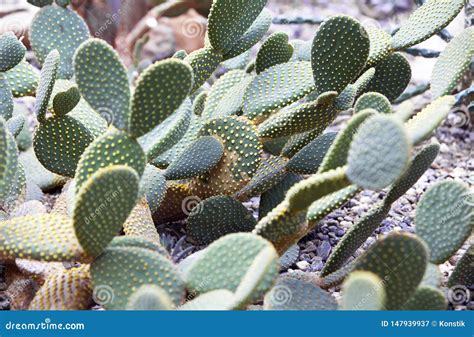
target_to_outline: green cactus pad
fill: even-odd
[[[382,94],[388,98],[390,102],[394,102],[406,89],[411,79],[412,74],[410,65],[406,58],[399,53],[394,53],[377,64],[375,75],[366,87],[365,92],[377,92]]]
[[[317,129],[322,133],[334,120],[337,114],[333,104],[337,94],[336,92],[329,92],[320,96],[315,102],[307,103],[294,107],[289,107],[272,116],[263,123],[259,125],[259,135],[263,138],[276,138],[288,136]]]
[[[44,7],[53,4],[54,0],[27,0],[27,2],[37,7]]]
[[[137,236],[130,236],[118,236],[113,239],[107,248],[124,248],[131,247],[147,249],[152,251],[157,252],[166,257],[170,255],[161,244],[149,239]]]
[[[362,124],[354,138],[349,152],[347,177],[355,184],[363,188],[375,190],[379,190],[385,188],[399,179],[406,169],[410,161],[411,149],[409,138],[401,121],[386,115],[379,115],[371,118]]]
[[[21,153],[19,157],[20,162],[23,166],[25,168],[26,174],[31,183],[37,185],[42,190],[47,191],[51,191],[56,189],[62,186],[65,182],[65,178],[55,174],[48,170],[40,163],[35,154],[33,148],[29,148],[26,152]]]
[[[78,165],[76,173],[76,187],[78,192],[81,187],[89,178],[93,174],[101,168],[114,165],[125,165],[129,166],[135,170],[140,178],[143,174],[146,164],[146,159],[142,149],[138,142],[127,134],[118,130],[111,129],[105,134],[94,141],[84,152]]]
[[[139,179],[136,173],[130,168],[126,166],[110,166],[99,170],[95,173],[85,182],[77,193],[73,217],[74,226],[77,237],[82,246],[88,255],[95,257],[99,256],[112,239],[120,232],[123,224],[127,219],[135,205],[138,194],[139,184]]]
[[[192,190],[198,195],[209,196],[221,194],[232,195],[245,186],[252,178],[256,172],[261,162],[262,146],[258,137],[257,132],[253,124],[243,117],[229,117],[212,120],[202,127],[201,133],[202,137],[207,135],[217,137],[224,144],[224,155],[218,165],[211,170],[203,179],[197,178],[192,183]]]
[[[94,141],[94,136],[87,127],[75,118],[68,115],[64,117],[52,117],[40,125],[35,134],[34,141],[34,147],[36,156],[43,166],[52,172],[62,176],[71,177],[75,176],[77,167],[82,155],[90,144]]]
[[[173,161],[167,169],[164,174],[167,180],[182,180],[197,177],[208,172],[218,164],[224,153],[224,148],[222,142],[211,136],[206,136],[198,139],[194,142],[179,156]]]
[[[286,173],[282,180],[274,186],[267,191],[261,195],[261,198],[259,208],[259,219],[263,219],[268,213],[274,209],[281,203],[282,203],[289,189],[302,180],[302,179],[299,175],[291,173]]]
[[[169,296],[174,306],[179,305],[183,300],[185,291],[184,285],[176,268],[169,260],[158,253],[148,249],[132,247],[125,248],[108,248],[104,252],[91,266],[91,272],[96,300],[109,310],[125,310],[132,294],[143,285],[147,284],[159,286],[165,290]],[[105,298],[99,296],[102,291],[112,296]]]
[[[18,157],[16,144],[14,139],[12,135],[8,132],[7,126],[2,117],[0,117],[0,200],[5,200],[9,194],[11,185],[14,180],[17,168],[18,162]]]
[[[299,183],[288,191],[287,198],[290,207],[292,211],[302,211],[308,208],[315,201],[350,185],[350,183],[346,176],[346,168],[340,168],[313,176]]]
[[[230,51],[232,48],[244,35],[261,13],[268,0],[241,0],[237,1],[221,0],[214,0],[209,17],[208,32],[209,41],[213,48],[219,51],[226,52]]]
[[[385,204],[392,204],[406,193],[421,177],[430,167],[438,155],[440,147],[438,144],[433,144],[425,147],[414,157],[409,167],[400,179],[390,187],[385,200]]]
[[[165,196],[166,190],[166,180],[161,171],[157,168],[152,165],[147,165],[143,174],[141,182],[140,195],[145,195],[147,201],[152,214],[156,212],[161,204]]]
[[[73,11],[57,6],[45,6],[35,16],[30,27],[29,36],[32,48],[39,62],[43,64],[47,56],[52,50],[57,49],[61,56],[58,72],[58,77],[68,79],[72,77],[74,72],[72,63],[74,54],[80,45],[89,38],[89,31],[87,25],[81,17]]]
[[[192,93],[196,92],[211,76],[223,60],[223,57],[221,53],[211,48],[202,48],[192,53],[183,60],[189,64],[193,70],[194,78],[194,83],[191,89]]]
[[[206,102],[208,97],[208,93],[204,91],[197,95],[193,102],[192,107],[192,113],[196,115],[197,116],[201,116],[203,113],[206,106]]]
[[[442,122],[446,119],[455,103],[455,97],[451,96],[444,96],[435,100],[412,118],[406,123],[406,127],[410,136],[411,140],[414,144],[418,144],[430,136],[434,130],[440,126]]]
[[[366,214],[354,225],[348,231],[334,249],[322,271],[321,275],[324,277],[338,270],[356,251],[373,233],[381,224],[382,222],[388,215],[390,207],[382,203],[379,203]]]
[[[340,93],[335,102],[335,106],[337,110],[342,111],[351,109],[353,107],[356,97],[366,90],[367,86],[373,78],[376,72],[375,68],[370,68],[364,72],[357,80],[357,81],[352,84],[350,84]]]
[[[356,113],[360,112],[366,109],[373,109],[379,112],[379,113],[383,113],[387,114],[392,113],[392,107],[390,101],[383,95],[379,93],[374,92],[366,93],[359,97],[354,107]]]
[[[14,117],[13,117],[7,121],[6,126],[11,135],[15,138],[17,137],[22,130],[25,125],[26,121],[26,117],[22,115],[18,115]]]
[[[285,176],[287,172],[286,167],[288,161],[283,158],[274,156],[271,156],[267,159],[263,159],[257,171],[248,184],[233,196],[237,199],[244,201],[256,196],[264,193],[280,182]]]
[[[351,17],[340,15],[327,19],[321,26],[314,39],[312,49],[312,65],[316,90],[318,94],[330,91],[340,92],[358,76],[365,67],[369,55],[370,47],[369,37],[365,29],[358,21]]]
[[[311,64],[308,62],[290,62],[288,63],[280,64],[270,68],[258,75],[250,84],[246,90],[243,103],[243,112],[249,119],[254,120],[264,117],[273,111],[288,105],[307,95],[315,89],[314,81],[311,70]]]
[[[323,278],[317,280],[317,284],[323,289],[329,289],[337,286],[341,284],[354,269],[356,261],[358,260],[355,260],[347,264],[335,272],[332,273]]]
[[[26,48],[17,38],[13,32],[6,32],[0,36],[0,72],[5,72],[13,68],[19,64],[24,58],[26,53]]]
[[[338,133],[331,132],[323,135],[316,139],[305,147],[295,155],[291,159],[288,163],[288,170],[298,174],[316,174],[329,149],[332,145]]]
[[[229,92],[234,92],[233,88],[240,83],[241,83],[244,78],[251,77],[245,71],[239,70],[233,70],[225,74],[216,81],[213,85],[210,90],[206,101],[206,105],[204,111],[202,115],[206,118],[214,118],[219,116],[220,112],[217,108],[219,104],[222,100],[225,95]]]
[[[403,306],[403,310],[424,310],[422,311],[431,310],[446,310],[448,306],[448,302],[443,292],[436,288],[429,286],[421,286],[405,305]]]
[[[452,40],[438,58],[432,74],[431,87],[434,99],[445,95],[449,95],[454,89],[468,69],[474,54],[474,28],[472,27],[466,29]]]
[[[418,286],[422,279],[425,272],[428,258],[428,249],[424,243],[414,236],[407,234],[397,233],[390,235],[379,241],[369,250],[360,257],[355,264],[355,270],[369,271],[375,274],[385,282],[386,298],[386,308],[389,310],[400,310],[403,306],[415,293]]]
[[[292,137],[285,137],[280,139],[274,140],[279,142],[280,141],[284,142],[283,147],[280,147],[278,154],[282,156],[287,158],[291,158],[302,149],[322,134],[320,134],[320,129],[316,128],[315,130],[310,131],[291,136]]]
[[[189,127],[191,122],[192,108],[190,100],[186,99],[178,110],[171,115],[154,129],[139,139],[139,142],[142,146],[148,158],[155,158],[169,150],[181,140],[186,133]]]
[[[349,275],[343,285],[343,293],[341,301],[341,310],[381,310],[384,308],[385,298],[384,282],[376,275],[370,272],[362,271],[357,271]]]
[[[260,14],[255,20],[248,30],[236,41],[232,48],[224,53],[224,59],[228,60],[243,54],[248,51],[262,39],[270,28],[272,21],[272,15],[270,11],[264,8]]]
[[[59,116],[59,117],[64,116],[73,110],[79,103],[81,99],[80,93],[77,87],[73,86],[67,90],[59,93],[54,96],[53,101],[53,107],[54,115]]]
[[[231,291],[235,291],[255,259],[261,251],[268,248],[273,249],[269,242],[256,235],[248,233],[239,233],[225,236],[214,242],[206,249],[202,256],[193,263],[188,272],[186,282],[189,290],[199,294],[218,289],[226,289]],[[271,288],[279,270],[278,260],[276,258],[267,275],[262,279],[253,295],[252,302],[261,298],[265,292]]]
[[[7,259],[13,259],[18,258],[49,262],[81,261],[85,261],[85,254],[75,235],[72,222],[68,217],[46,214],[41,215],[22,217],[12,219],[0,223],[0,257]]]
[[[66,270],[60,270],[53,273],[46,278],[45,282],[35,295],[29,306],[29,310],[43,311],[56,310],[86,310],[90,308],[92,300],[92,289],[89,269],[90,265],[83,265],[79,267]]]
[[[371,110],[367,110],[353,116],[346,126],[338,134],[322,163],[318,172],[323,173],[346,165],[351,145],[356,133],[360,127],[369,117],[373,116],[376,112]]]
[[[376,27],[370,26],[365,27],[369,37],[370,43],[370,51],[366,66],[367,67],[371,67],[375,66],[389,56],[392,50],[391,48],[392,40],[390,34]]]
[[[49,53],[44,62],[36,95],[35,113],[39,122],[42,123],[44,122],[48,107],[55,83],[58,67],[59,65],[60,55],[57,50],[54,50]]]
[[[335,299],[332,295],[308,281],[304,280],[300,280],[292,277],[281,277],[273,288],[266,295],[264,301],[264,306],[265,310],[337,310],[337,303]]]
[[[79,47],[74,57],[74,70],[77,84],[81,94],[88,103],[111,124],[122,130],[126,130],[129,122],[130,106],[130,98],[131,96],[127,73],[126,69],[115,50],[104,41],[97,39],[89,39]],[[108,83],[107,87],[103,83]]]
[[[256,60],[256,70],[257,74],[258,74],[275,65],[288,62],[291,58],[294,50],[292,45],[288,43],[289,39],[288,35],[282,32],[278,32],[271,35],[263,44],[258,53]]]
[[[12,92],[10,87],[6,79],[3,75],[4,74],[0,74],[0,117],[2,117],[6,120],[9,120],[13,115],[14,108],[14,104]]]
[[[36,69],[24,60],[15,67],[8,71],[4,73],[4,75],[13,93],[14,97],[30,96],[35,94],[39,81],[39,77]]]
[[[466,3],[466,0],[428,0],[411,15],[407,22],[405,22],[392,38],[392,48],[396,50],[403,50],[424,41],[443,29],[458,15]]]
[[[458,250],[471,234],[474,228],[474,215],[472,211],[472,204],[474,196],[468,187],[458,182],[450,181],[444,181],[433,186],[424,194],[419,203],[416,213],[416,232],[419,237],[426,241],[430,249],[431,254],[430,261],[437,264],[443,263],[451,257]]]
[[[256,221],[251,213],[238,201],[228,196],[216,196],[203,201],[192,210],[187,221],[187,233],[194,242],[198,245],[207,245],[228,234],[242,232],[251,232],[256,225]]]
[[[225,95],[219,102],[218,106],[216,107],[216,111],[219,112],[217,116],[222,117],[234,115],[241,115],[243,110],[243,104],[244,98],[247,88],[253,80],[255,78],[252,76],[246,76],[240,83],[236,85],[230,90]]]
[[[458,285],[469,286],[474,284],[474,246],[471,245],[466,252],[458,262],[448,281],[448,287],[453,287]]]
[[[153,221],[151,211],[145,198],[141,198],[135,207],[134,207],[126,221],[123,225],[123,231],[126,236],[142,238],[152,242],[156,245],[161,245],[161,241],[160,236]]]
[[[157,311],[170,310],[173,308],[173,304],[167,292],[162,288],[158,286],[154,285],[147,285],[143,285],[134,292],[130,298],[127,305],[127,310],[150,311]]]
[[[143,72],[137,83],[132,102],[130,121],[130,131],[134,136],[139,137],[149,132],[159,124],[165,120],[168,116],[179,108],[189,93],[193,83],[193,77],[191,68],[183,61],[176,59],[170,59],[168,60],[160,61],[151,66]]]
[[[217,311],[231,310],[235,309],[234,305],[235,301],[235,296],[231,291],[223,289],[217,289],[219,290],[210,291],[203,294],[197,297],[178,308],[178,310],[193,311]]]

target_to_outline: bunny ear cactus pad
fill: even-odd
[[[200,138],[194,142],[179,156],[172,162],[165,172],[166,179],[171,180],[182,180],[196,177],[206,173],[216,166],[221,159],[224,153],[224,145],[218,140],[211,136],[208,136]]]
[[[84,249],[88,255],[95,257],[99,256],[112,239],[120,232],[123,224],[127,219],[135,205],[138,194],[139,186],[139,179],[136,173],[130,168],[126,166],[111,166],[99,170],[90,177],[82,186],[77,194],[73,216],[74,227],[78,239]]]
[[[130,111],[130,101],[131,93],[126,69],[115,50],[104,41],[97,39],[89,39],[79,47],[74,57],[74,71],[78,87],[82,96],[95,110],[115,126],[120,129],[126,130],[128,126]]]
[[[450,112],[456,101],[454,96],[444,96],[437,99],[431,103],[407,122],[406,127],[412,141],[415,145],[421,142],[431,135],[434,130],[446,119]]]
[[[291,159],[288,163],[288,169],[294,173],[303,174],[316,174],[318,171],[321,164],[334,141],[338,133],[330,132],[319,137],[305,147],[294,156]]]
[[[216,196],[203,201],[192,210],[187,221],[187,235],[199,245],[207,245],[220,238],[228,234],[242,232],[251,232],[256,225],[256,221],[251,213],[238,201],[228,196]]]
[[[243,113],[251,120],[259,120],[275,110],[288,105],[304,97],[315,89],[314,80],[312,76],[311,65],[309,62],[289,62],[271,67],[257,76],[248,86],[245,93],[243,103]]]
[[[49,214],[23,217],[11,219],[0,223],[0,257],[8,259],[13,259],[17,258],[48,262],[79,261],[87,261],[86,255],[76,237],[72,222],[68,217]]]
[[[265,7],[267,0],[214,0],[209,17],[208,32],[209,41],[214,49],[223,52],[228,52],[249,29]]]
[[[172,310],[173,304],[167,292],[160,287],[155,285],[144,285],[137,289],[130,298],[127,306],[127,310],[152,311]]]
[[[2,117],[6,120],[8,120],[13,116],[14,106],[13,96],[11,90],[11,89],[5,77],[1,74],[0,75],[0,117]]]
[[[17,147],[14,139],[12,135],[8,132],[7,126],[2,117],[0,117],[0,200],[5,200],[9,194],[11,185],[15,178],[18,162],[18,156]]]
[[[410,300],[404,305],[403,310],[446,310],[448,306],[448,302],[446,298],[444,293],[440,290],[431,286],[420,286],[416,292]]]
[[[178,308],[178,310],[195,311],[216,311],[231,310],[235,309],[234,302],[235,304],[235,298],[234,294],[230,291],[224,289],[220,289],[205,293],[197,297]]]
[[[366,87],[365,92],[379,92],[388,98],[390,102],[395,101],[406,89],[411,79],[412,74],[410,65],[406,58],[399,53],[394,53],[376,65],[376,71],[375,75]]]
[[[472,211],[474,198],[474,194],[470,191],[468,187],[460,183],[452,181],[444,181],[430,188],[423,196],[419,203],[416,213],[416,232],[419,237],[426,241],[430,249],[431,254],[430,261],[437,264],[443,263],[451,257],[458,250],[471,234],[474,227],[474,215]]]
[[[67,90],[59,93],[54,96],[53,101],[53,107],[54,115],[60,117],[64,116],[73,110],[79,103],[81,99],[80,93],[77,87],[73,86]]]
[[[399,310],[415,293],[418,286],[423,278],[426,268],[428,260],[428,249],[424,243],[414,236],[407,234],[400,234],[396,233],[388,236],[379,241],[355,262],[355,270],[372,272],[385,281],[386,299],[386,308],[389,310]]]
[[[24,59],[26,52],[26,48],[16,37],[13,32],[6,32],[0,36],[0,72],[5,72],[13,68],[17,65]]]
[[[453,287],[459,285],[463,285],[467,287],[474,284],[474,247],[472,244],[458,262],[455,268],[448,281],[448,287]]]
[[[352,182],[365,189],[380,190],[395,182],[404,172],[410,161],[411,145],[403,124],[398,120],[389,116],[383,115],[379,115],[371,118],[362,124],[353,141],[349,153],[347,175]]]
[[[443,29],[456,17],[465,5],[468,0],[429,0],[418,8],[393,36],[392,48],[396,50],[402,50],[415,45],[427,39]]]
[[[245,34],[238,39],[230,50],[224,53],[224,59],[228,60],[243,54],[243,53],[247,52],[263,38],[268,31],[271,25],[272,21],[272,14],[268,9],[264,8],[260,14],[256,19],[252,25],[245,33]]]
[[[61,60],[57,75],[61,78],[71,78],[73,74],[73,56],[77,48],[85,41],[89,38],[89,31],[87,26],[83,19],[76,13],[66,8],[62,8],[58,6],[46,6],[39,11],[34,18],[29,33],[32,48],[38,60],[41,64],[45,61],[46,57],[52,50],[57,49],[61,56]]]
[[[167,258],[163,257],[160,253],[147,249],[132,247],[116,247],[114,248],[107,248],[94,262],[91,266],[91,273],[94,289],[98,294],[101,288],[112,289],[114,296],[110,300],[103,304],[106,309],[113,310],[122,310],[126,309],[130,299],[134,292],[142,286],[147,284],[159,286],[166,291],[174,306],[179,305],[183,300],[185,293],[184,285],[176,268]]]
[[[37,7],[44,7],[53,4],[54,0],[27,0],[27,2]]]
[[[265,310],[337,310],[337,303],[334,297],[328,292],[327,292],[306,280],[301,280],[289,276],[285,277],[281,277],[273,288],[266,295],[264,301],[264,306]]]
[[[230,291],[235,291],[246,274],[255,259],[263,250],[268,248],[274,250],[270,242],[256,235],[248,233],[238,233],[225,236],[214,242],[206,249],[202,256],[193,263],[187,274],[186,283],[189,290],[200,294],[219,289],[226,289]],[[266,275],[260,282],[252,297],[252,302],[259,299],[271,288],[279,270],[278,260],[276,258]]]
[[[383,113],[387,114],[392,113],[392,109],[390,101],[383,95],[379,93],[373,92],[369,92],[371,93],[366,93],[359,97],[354,107],[356,113],[357,113],[366,109],[373,109],[379,112],[379,113]]]
[[[138,80],[137,85],[132,101],[130,121],[130,131],[135,137],[139,137],[149,132],[159,124],[165,120],[168,116],[179,108],[189,93],[193,84],[193,76],[191,67],[181,60],[175,59],[171,59],[157,62],[146,70],[142,74]]]
[[[290,107],[270,117],[259,126],[259,135],[263,138],[276,138],[294,135],[295,134],[317,129],[322,133],[334,120],[336,116],[336,111],[333,104],[337,94],[336,92],[329,92],[320,96],[315,102],[307,103],[294,107]]]
[[[271,67],[275,65],[288,62],[291,58],[294,50],[292,45],[288,43],[289,39],[287,34],[282,32],[278,32],[271,35],[263,44],[258,53],[256,61],[256,70],[257,74],[258,74]]]
[[[370,272],[362,271],[357,271],[349,275],[343,285],[343,293],[341,301],[341,310],[381,310],[384,308],[385,298],[385,291],[382,280],[376,275]]]
[[[114,165],[125,165],[129,166],[135,170],[140,178],[145,170],[146,162],[146,157],[139,143],[127,134],[118,130],[109,130],[106,134],[96,139],[84,152],[78,165],[76,173],[76,187],[78,192],[81,187],[89,178],[93,174],[101,168]]]
[[[352,18],[347,16],[333,16],[327,20],[322,24],[313,41],[312,54],[312,64],[314,79],[316,86],[316,92],[321,93],[332,91],[340,92],[357,77],[365,67],[369,55],[370,47],[369,37],[365,29],[359,22]]]
[[[15,67],[8,71],[4,73],[4,75],[12,91],[12,94],[16,97],[30,96],[35,94],[38,85],[39,79],[36,69],[31,66],[25,59]]]
[[[376,65],[390,55],[392,51],[391,47],[392,41],[390,34],[376,27],[365,27],[368,34],[370,42],[370,51],[366,66],[367,67],[372,67]]]
[[[145,195],[149,207],[152,214],[156,212],[161,204],[165,196],[166,190],[166,180],[165,178],[159,169],[152,165],[147,165],[143,174],[142,179],[140,183],[140,195]]]
[[[49,53],[44,62],[41,72],[40,80],[39,85],[37,90],[35,108],[35,113],[40,123],[44,122],[52,92],[55,84],[60,57],[58,50],[54,50]]]
[[[94,136],[89,129],[76,119],[70,116],[63,117],[52,117],[40,125],[35,134],[34,143],[35,154],[42,165],[50,171],[59,175],[69,177],[74,177],[80,160],[82,155],[90,144],[94,141]]]
[[[83,265],[79,267],[66,270],[60,270],[50,275],[45,281],[43,285],[36,294],[29,306],[29,310],[47,311],[48,310],[87,310],[92,303],[92,288],[89,270],[90,265]]]
[[[194,78],[194,83],[191,90],[192,93],[196,92],[211,76],[216,69],[222,61],[223,57],[221,53],[216,51],[211,48],[202,48],[192,53],[183,60],[189,64],[193,70]]]
[[[440,55],[433,70],[431,85],[433,96],[435,98],[450,94],[456,86],[459,81],[469,68],[469,66],[474,55],[474,27],[469,27],[451,41]]]

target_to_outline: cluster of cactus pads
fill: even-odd
[[[320,27],[312,41],[290,41],[285,33],[275,33],[264,39],[272,20],[264,0],[213,0],[204,48],[190,54],[179,52],[173,58],[156,62],[132,80],[115,50],[103,41],[92,38],[84,21],[68,7],[69,1],[28,1],[41,8],[33,20],[29,35],[36,60],[43,66],[40,75],[25,59],[25,47],[11,32],[0,36],[0,207],[0,258],[9,268],[22,270],[23,260],[39,262],[36,280],[41,286],[29,304],[30,309],[88,309],[94,301],[107,309],[164,310],[246,309],[262,302],[265,310],[318,309],[446,309],[447,301],[440,284],[438,265],[450,258],[471,235],[474,223],[472,193],[460,182],[445,181],[431,187],[420,201],[416,215],[416,235],[395,232],[379,240],[360,257],[348,263],[353,254],[378,227],[394,203],[414,185],[438,156],[439,144],[425,142],[448,115],[456,100],[451,94],[471,63],[474,46],[474,30],[470,27],[451,41],[436,63],[432,84],[434,101],[418,113],[405,104],[394,112],[392,104],[406,89],[412,73],[403,51],[444,29],[464,7],[466,0],[429,0],[414,13],[393,36],[375,27],[366,28],[354,18],[341,15],[328,18]],[[294,263],[296,243],[315,228],[321,220],[364,189],[386,191],[386,197],[352,227],[335,248],[320,276],[299,273],[280,275],[281,266]],[[184,220],[188,240],[205,248],[176,264],[161,242],[156,226]],[[450,285],[471,285],[472,281],[472,246],[449,280]],[[211,85],[207,81],[221,64],[241,64],[250,49],[264,38],[255,61],[227,72]],[[44,191],[63,189],[51,212],[19,209],[26,201],[31,209]],[[31,139],[29,119],[15,106],[14,97],[36,96],[34,135]],[[325,131],[342,112],[353,116],[339,133]],[[259,195],[261,200],[258,219],[241,203]],[[41,269],[58,262],[68,262],[71,268],[60,267],[43,276]],[[326,290],[343,283],[340,303]]]

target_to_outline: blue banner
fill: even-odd
[[[323,312],[288,312],[266,311],[228,312],[123,312],[98,311],[78,312],[5,312],[0,312],[0,337],[20,336],[29,337],[123,337],[238,337],[262,337],[266,336],[277,337],[309,336],[322,337],[352,337],[389,336],[470,337],[474,335],[473,312],[461,312],[447,311],[433,312],[397,311],[361,312],[327,311]]]

